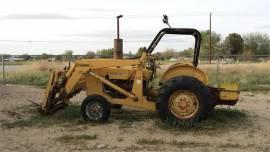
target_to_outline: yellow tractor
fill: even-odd
[[[156,111],[162,120],[179,123],[185,122],[194,123],[206,118],[209,113],[213,110],[215,106],[220,104],[235,105],[239,98],[238,84],[220,84],[216,87],[208,86],[208,79],[206,74],[201,69],[197,68],[201,41],[201,35],[198,30],[189,28],[165,28],[160,30],[148,48],[142,53],[141,57],[133,59],[79,59],[68,69],[61,71],[52,70],[49,79],[42,106],[42,112],[49,114],[69,104],[69,99],[82,90],[86,91],[86,98],[82,101],[81,108],[81,115],[86,121],[97,122],[105,122],[109,117],[111,113],[111,108],[121,108],[121,106],[129,106],[141,108],[151,111]],[[154,89],[151,85],[156,73],[158,66],[155,62],[155,57],[151,55],[158,43],[165,34],[192,35],[195,39],[195,44],[193,62],[189,64],[183,63],[177,63],[169,66],[160,78],[159,87]]]

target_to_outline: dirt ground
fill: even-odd
[[[23,151],[27,152],[52,151],[56,151],[60,152],[69,151],[193,151],[204,152],[211,151],[246,151],[270,151],[270,92],[245,92],[241,93],[241,99],[235,107],[219,107],[214,114],[220,114],[220,116],[211,116],[207,122],[201,122],[200,127],[191,128],[173,127],[168,126],[161,122],[156,113],[152,113],[137,109],[125,107],[120,110],[113,110],[109,122],[102,124],[85,123],[80,116],[80,111],[78,103],[83,100],[85,94],[80,94],[72,99],[73,105],[50,116],[41,116],[37,110],[37,107],[29,101],[41,102],[43,95],[43,90],[32,86],[18,85],[0,85],[0,152]]]

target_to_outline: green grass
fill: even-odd
[[[47,71],[28,71],[26,72],[6,72],[5,75],[5,83],[10,84],[20,84],[31,85],[38,86],[44,88],[47,84],[49,77],[49,72]],[[3,83],[3,79],[1,78],[0,81],[0,83]],[[0,72],[0,74],[2,77],[2,72]]]

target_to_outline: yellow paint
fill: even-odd
[[[161,78],[161,81],[159,82],[163,83],[172,78],[180,76],[188,76],[193,77],[201,81],[205,84],[209,83],[208,82],[208,79],[206,74],[201,70],[198,68],[188,64],[184,64],[178,63],[169,67],[164,73]]]
[[[223,83],[218,85],[218,89],[220,90],[219,93],[219,100],[226,101],[235,101],[239,100],[239,88],[238,84],[234,83]]]

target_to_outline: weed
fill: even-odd
[[[125,138],[119,137],[117,139],[118,142],[122,142],[124,139]]]
[[[83,134],[85,135],[65,135],[57,138],[57,140],[61,142],[66,143],[72,142],[80,140],[93,140],[97,139],[97,135],[96,134],[94,135],[87,135]]]
[[[154,145],[165,144],[166,142],[164,140],[160,139],[151,139],[141,138],[143,139],[139,139],[137,142],[137,144],[144,145]]]
[[[169,143],[169,144],[174,146],[181,147],[197,147],[208,146],[211,144],[209,143],[196,142],[192,141],[180,141],[174,140]]]

